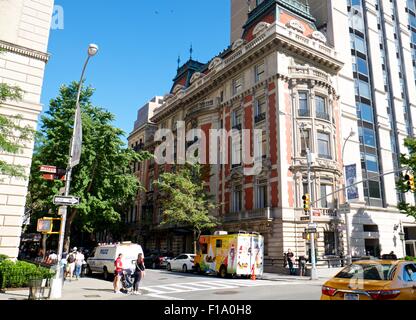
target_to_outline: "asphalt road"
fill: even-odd
[[[118,295],[117,299],[130,300],[141,300],[145,299],[168,300],[319,300],[321,295],[321,283],[311,283],[306,280],[285,280],[279,281],[238,279],[221,279],[215,276],[204,276],[187,273],[175,272],[169,272],[165,270],[147,270],[146,275],[141,284],[141,289],[142,295],[134,295],[126,294]]]

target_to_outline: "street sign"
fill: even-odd
[[[42,175],[43,179],[45,180],[49,180],[51,181],[55,179],[55,175],[53,174],[46,173]]]
[[[57,167],[55,166],[42,165],[40,168],[40,172],[47,173],[55,174],[57,171]]]
[[[66,196],[55,196],[53,200],[53,203],[56,205],[64,205],[62,206],[70,205],[68,206],[78,205],[80,201],[80,198],[78,197],[70,196],[64,197]]]
[[[319,211],[313,211],[313,216],[320,217],[321,216],[321,212]]]
[[[301,216],[300,219],[300,221],[310,221],[310,216]]]
[[[313,228],[309,228],[305,230],[307,233],[317,233],[317,229]]]

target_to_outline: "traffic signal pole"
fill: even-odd
[[[310,233],[310,237],[311,259],[312,266],[311,275],[311,280],[316,280],[317,278],[316,260],[315,249],[315,233]],[[308,192],[311,197],[312,197],[312,188],[311,169],[312,159],[309,147],[306,146],[307,157],[308,169],[307,177],[308,185]],[[313,212],[312,207],[310,204],[308,210],[309,209],[310,222],[312,225],[313,221]]]

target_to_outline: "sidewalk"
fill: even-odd
[[[113,294],[113,286],[112,282],[108,281],[103,281],[99,279],[89,278],[80,278],[79,280],[75,280],[71,281],[67,280],[64,285],[63,290],[62,298],[57,300],[106,300],[119,299],[123,294]],[[22,290],[8,290],[4,293],[0,293],[0,300],[27,300],[29,296],[29,289],[24,289]]]
[[[311,280],[309,276],[301,277],[303,276],[293,276],[284,274],[270,273],[263,273],[263,275],[260,280],[278,281],[295,282],[300,282],[317,283],[322,284],[328,279],[323,277],[318,277],[318,280]]]

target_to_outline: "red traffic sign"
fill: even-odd
[[[57,172],[57,167],[55,166],[42,165],[40,168],[40,172],[48,173],[52,174],[56,174]]]
[[[42,176],[44,180],[55,180],[55,175],[53,174],[43,174]]]

